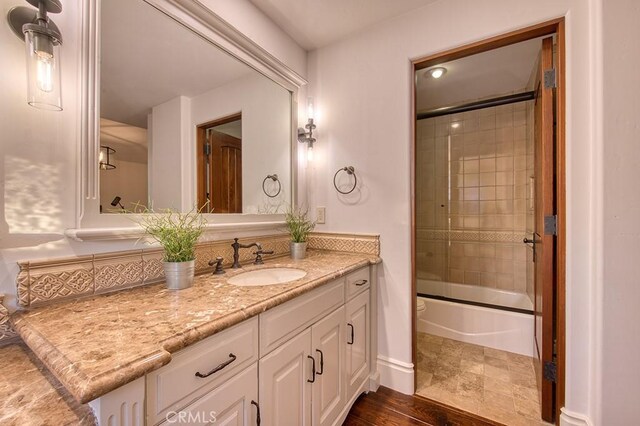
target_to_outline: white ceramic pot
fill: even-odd
[[[180,262],[164,262],[163,264],[167,288],[173,290],[178,290],[188,288],[192,286],[194,280],[195,270],[195,260]]]
[[[293,259],[298,260],[306,258],[306,254],[307,242],[290,242],[290,257]]]

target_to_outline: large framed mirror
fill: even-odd
[[[297,121],[297,90],[305,81],[198,2],[185,0],[85,0],[84,21],[88,81],[84,82],[86,122],[81,127],[83,148],[82,207],[77,229],[69,231],[68,235],[80,239],[89,235],[111,237],[117,234],[114,229],[136,226],[129,214],[167,209],[186,211],[196,208],[206,213],[209,224],[235,225],[279,222],[288,205],[295,205],[296,145],[294,137]]]

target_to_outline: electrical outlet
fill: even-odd
[[[325,224],[325,219],[326,221],[325,214],[326,216],[326,211],[325,207],[317,207],[316,212],[316,222],[319,224]]]

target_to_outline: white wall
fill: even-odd
[[[592,298],[599,284],[591,265],[595,265],[595,227],[600,207],[594,197],[599,183],[592,178],[599,159],[594,156],[600,142],[590,129],[594,116],[592,96],[596,61],[594,38],[590,36],[589,29],[597,15],[592,13],[594,1],[574,0],[542,0],[538,1],[488,0],[480,2],[450,0],[438,2],[381,24],[346,40],[310,53],[308,69],[310,82],[309,93],[316,98],[318,135],[316,160],[309,171],[309,201],[312,207],[326,206],[327,225],[318,225],[318,231],[380,232],[383,264],[380,282],[379,354],[397,368],[383,367],[382,381],[406,392],[411,392],[413,385],[406,368],[411,362],[411,319],[410,196],[411,96],[412,84],[411,59],[430,54],[561,16],[566,16],[568,59],[567,148],[568,219],[567,274],[567,381],[566,408],[593,418],[595,388],[593,331],[596,325],[592,314],[596,301]],[[335,170],[346,165],[354,165],[361,183],[360,191],[350,197],[337,196],[331,183]]]
[[[236,80],[226,85],[202,94],[191,99],[191,113],[189,127],[193,132],[192,140],[196,139],[195,128],[200,124],[240,112],[242,113],[242,165],[243,213],[256,213],[264,211],[267,205],[275,207],[290,201],[291,175],[291,139],[290,92],[261,75],[256,73]],[[278,197],[272,199],[266,196],[262,189],[262,181],[268,174],[278,174],[283,189]]]
[[[640,372],[638,365],[640,358],[640,282],[640,246],[640,192],[637,185],[640,180],[640,144],[638,140],[640,109],[640,79],[637,74],[640,63],[640,51],[637,43],[640,38],[640,28],[637,22],[640,17],[640,3],[636,0],[604,0],[603,5],[603,50],[604,100],[603,104],[604,120],[603,124],[604,146],[604,194],[603,263],[604,284],[602,294],[603,305],[602,342],[602,405],[599,424],[624,425],[638,424],[638,411]]]
[[[2,97],[0,105],[0,190],[4,196],[0,198],[0,292],[9,295],[5,301],[11,308],[15,307],[15,280],[18,270],[16,261],[103,252],[131,248],[134,242],[119,242],[81,243],[64,238],[64,229],[75,227],[78,213],[77,185],[80,169],[78,135],[79,106],[77,89],[80,46],[78,42],[80,0],[70,0],[63,3],[63,13],[52,17],[63,33],[64,40],[62,63],[62,94],[64,111],[59,113],[38,110],[26,105],[26,84],[24,44],[15,36],[6,24],[0,25],[0,49],[3,67],[0,82]],[[304,76],[306,61],[306,53],[255,8],[251,13],[251,38]],[[245,0],[224,1],[208,0],[210,6],[227,21],[238,21],[250,6]],[[0,0],[0,15],[5,16],[10,8],[19,3],[14,0]]]
[[[302,76],[306,76],[307,61],[305,52],[295,41],[248,0],[202,0],[200,1],[253,41],[261,46],[284,63],[293,70]]]
[[[146,163],[118,160],[116,163],[116,169],[100,171],[100,195],[103,212],[108,212],[114,210],[121,210],[121,206],[112,207],[111,202],[116,196],[120,196],[122,205],[129,210],[133,210],[136,203],[146,207],[148,199],[148,189],[147,185],[148,175],[148,168]]]
[[[186,186],[187,182],[183,182],[183,169],[190,160],[189,151],[184,152],[189,143],[189,138],[183,136],[191,134],[188,127],[191,100],[183,96],[179,96],[152,108],[151,119],[151,136],[149,140],[149,199],[154,210],[172,209],[177,210],[184,210],[182,204],[183,192],[186,192]],[[185,210],[189,210],[194,206],[188,206]]]

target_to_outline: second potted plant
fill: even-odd
[[[307,243],[309,234],[315,227],[316,223],[308,219],[306,210],[304,211],[299,208],[292,208],[287,211],[285,217],[286,225],[291,238],[290,247],[290,255],[292,259],[304,259],[306,255]]]
[[[203,216],[195,209],[186,213],[176,212],[169,209],[160,212],[146,211],[138,222],[153,239],[160,243],[164,250],[163,263],[167,288],[177,290],[190,287],[193,283],[195,272],[195,250],[198,239],[203,233],[206,222]]]

